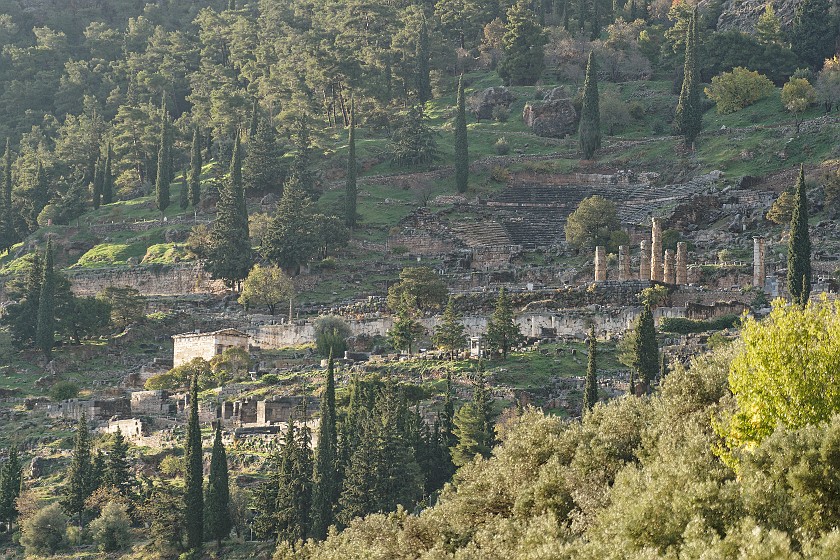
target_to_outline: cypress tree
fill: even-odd
[[[377,510],[376,481],[376,473],[379,456],[377,452],[377,420],[370,417],[368,410],[362,410],[356,424],[358,431],[354,434],[358,439],[353,448],[344,475],[343,486],[339,501],[340,506],[337,520],[346,526],[355,518]]]
[[[454,443],[454,403],[452,398],[453,394],[451,371],[447,370],[446,377],[446,391],[441,422],[441,437],[444,444],[448,447]]]
[[[290,176],[296,177],[301,188],[308,198],[315,198],[315,179],[311,169],[312,149],[307,115],[304,113],[297,122],[295,137],[295,154],[291,165]]]
[[[94,209],[98,209],[101,204],[104,173],[104,164],[101,159],[95,163],[92,188],[92,205]]]
[[[334,366],[331,352],[327,369],[326,384],[321,403],[321,418],[317,448],[315,456],[315,464],[313,480],[312,518],[311,536],[319,540],[325,538],[329,527],[335,522],[334,509],[337,503],[341,487],[338,465],[338,449],[336,420]]]
[[[31,190],[28,194],[27,206],[28,214],[26,218],[28,226],[34,231],[38,228],[37,219],[40,213],[49,201],[49,196],[48,179],[43,165],[40,161],[37,166],[36,171]]]
[[[547,41],[545,34],[527,0],[521,0],[508,9],[506,30],[502,40],[503,44],[503,55],[498,66],[498,73],[506,85],[534,85],[540,78],[544,69],[544,46]]]
[[[463,323],[459,314],[455,311],[453,298],[450,296],[440,323],[436,329],[433,338],[434,343],[439,347],[449,352],[450,359],[454,359],[456,353],[463,349],[466,344],[467,340]]]
[[[578,19],[579,29],[581,32],[584,31],[585,26],[585,22],[587,18],[587,0],[578,0]]]
[[[22,468],[19,460],[17,447],[13,445],[9,450],[9,455],[7,460],[0,469],[0,523],[5,523],[7,532],[11,532],[12,525],[18,514],[16,500],[20,493]]]
[[[181,186],[179,190],[179,206],[182,210],[186,210],[189,205],[189,191],[188,174],[188,170],[185,169],[182,175],[182,179]]]
[[[114,200],[114,187],[113,164],[113,148],[111,142],[108,142],[102,180],[102,195],[101,204],[111,204]]]
[[[593,52],[590,52],[587,65],[584,87],[584,92],[579,129],[579,142],[581,151],[586,160],[592,159],[596,150],[601,147],[600,117],[599,106],[599,95],[597,79],[597,66]]]
[[[105,479],[106,471],[106,457],[101,449],[97,449],[96,453],[93,456],[91,467],[91,475],[90,492],[91,494],[102,486]]]
[[[347,169],[345,187],[345,223],[347,227],[352,229],[356,226],[357,204],[357,167],[355,133],[355,100],[351,99],[349,135],[348,140],[348,154]]]
[[[584,414],[593,408],[598,400],[597,371],[597,343],[595,335],[594,325],[590,331],[588,341],[588,363],[585,387],[583,398],[583,407],[582,414]]]
[[[10,139],[7,138],[3,162],[3,178],[2,191],[0,194],[0,200],[2,203],[2,216],[0,216],[0,251],[8,251],[16,240],[14,209],[12,203],[12,192],[13,188],[12,173],[12,160],[10,143]]]
[[[656,333],[653,316],[650,304],[646,302],[636,327],[634,353],[632,366],[637,380],[642,384],[646,393],[659,372],[659,351],[656,339]]]
[[[418,34],[415,51],[416,73],[416,84],[417,96],[419,103],[424,104],[432,98],[432,93],[430,77],[430,43],[427,22],[424,16]]]
[[[461,75],[458,83],[457,106],[455,122],[455,155],[454,159],[455,167],[455,180],[458,193],[465,193],[468,187],[469,171],[468,143],[463,75]]]
[[[135,478],[132,472],[128,457],[129,444],[118,428],[114,436],[114,439],[109,451],[104,469],[103,478],[102,482],[106,485],[117,489],[121,495],[129,499],[133,497],[134,492]]]
[[[62,504],[65,510],[71,515],[77,515],[79,526],[83,525],[83,515],[85,508],[85,502],[93,490],[93,468],[91,459],[90,436],[86,416],[83,412],[77,424],[71,461],[67,473],[67,483]]]
[[[697,24],[698,10],[695,6],[686,33],[684,72],[684,77],[675,116],[675,122],[678,130],[684,137],[686,145],[693,147],[695,140],[702,128],[702,119],[699,76],[697,56],[698,30]]]
[[[275,509],[276,513],[278,540],[293,543],[306,537],[309,531],[309,525],[312,495],[312,462],[309,432],[304,420],[300,429],[296,429],[294,415],[289,420],[289,424],[285,439],[279,478],[279,485]]]
[[[211,458],[206,501],[206,517],[209,536],[216,540],[219,548],[223,539],[229,536],[232,526],[229,508],[230,497],[229,492],[229,483],[228,466],[225,448],[222,442],[221,427],[221,422],[217,423]]]
[[[252,256],[248,225],[248,217],[242,178],[240,137],[236,135],[230,169],[230,176],[220,193],[220,197],[217,207],[217,215],[210,234],[210,245],[207,267],[213,277],[223,279],[230,286],[237,286],[247,276],[252,264]]]
[[[41,287],[37,310],[36,346],[49,358],[51,351],[55,341],[55,313],[54,304],[56,281],[54,270],[51,238],[47,244],[41,283]]]
[[[249,129],[249,134],[248,138],[249,142],[257,133],[258,125],[260,121],[259,114],[259,103],[256,97],[253,100],[251,118]]]
[[[250,191],[260,193],[274,192],[282,193],[282,187],[286,174],[286,167],[282,160],[283,152],[277,140],[277,135],[273,125],[268,119],[258,117],[255,133],[249,137],[247,151],[242,164],[242,174],[244,187]]]
[[[255,512],[253,523],[254,532],[258,538],[265,539],[276,537],[277,531],[276,505],[280,481],[280,471],[282,464],[282,455],[275,449],[268,460],[269,466],[267,479],[259,485],[253,496],[252,508]]]
[[[155,186],[156,188],[156,206],[162,214],[170,204],[170,178],[168,169],[170,160],[170,153],[168,123],[168,115],[164,105],[161,118],[159,147],[157,161],[157,170]]]
[[[501,353],[505,360],[511,348],[522,341],[523,337],[518,325],[514,321],[514,316],[511,303],[503,287],[500,290],[495,309],[488,323],[487,332],[487,338],[490,346]]]
[[[832,57],[834,53],[836,39],[838,35],[838,25],[835,17],[830,17],[831,5],[830,0],[802,0],[796,7],[790,33],[791,48],[809,67],[815,71],[821,68],[825,60]]]
[[[197,125],[193,131],[193,135],[191,151],[189,186],[189,195],[191,204],[196,208],[199,204],[201,199],[200,184],[200,179],[202,167],[201,138]]]
[[[190,404],[185,451],[185,486],[184,499],[185,521],[188,549],[197,550],[201,548],[203,541],[204,517],[203,482],[203,453],[200,426],[198,416],[198,376],[194,375],[191,383]]]
[[[788,291],[793,302],[803,307],[807,304],[810,295],[812,274],[811,265],[811,243],[809,234],[807,196],[804,172],[804,166],[800,166],[800,171],[796,186],[795,199],[790,225],[787,274]]]
[[[458,467],[467,464],[477,455],[489,458],[493,441],[493,428],[491,420],[491,398],[486,388],[483,373],[479,372],[474,384],[472,400],[462,406],[455,415],[454,422],[454,435],[457,440],[457,444],[450,448],[453,463]]]

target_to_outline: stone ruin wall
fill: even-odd
[[[67,270],[65,273],[71,283],[72,292],[78,296],[95,296],[107,287],[127,287],[136,289],[144,296],[171,296],[187,294],[217,294],[225,292],[225,285],[220,281],[211,279],[200,263],[185,263],[169,265],[140,265],[128,267],[76,270]]]

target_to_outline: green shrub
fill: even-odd
[[[766,76],[742,67],[736,67],[730,72],[724,72],[712,78],[711,86],[705,88],[706,95],[717,104],[717,113],[726,114],[733,113],[758,101],[769,96],[775,89],[773,84]]]
[[[25,549],[27,555],[37,555],[46,556],[51,555],[66,546],[67,542],[66,533],[68,518],[58,503],[53,503],[38,510],[22,522],[20,542]]]
[[[508,108],[500,105],[498,105],[492,108],[492,119],[497,122],[504,123],[509,120],[510,112]]]
[[[501,156],[506,155],[510,152],[510,145],[505,137],[501,137],[494,143],[494,149],[497,154]]]
[[[90,532],[93,540],[101,551],[112,552],[126,548],[130,541],[130,521],[125,505],[113,502],[104,506],[99,517],[90,523]]]
[[[730,314],[709,321],[685,319],[686,318],[662,318],[660,322],[660,331],[680,334],[699,333],[710,331],[717,331],[738,326],[740,323],[740,317],[734,314]]]
[[[80,389],[76,383],[69,381],[59,381],[50,388],[49,395],[52,401],[58,402],[78,397]]]

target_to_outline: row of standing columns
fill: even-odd
[[[679,242],[675,251],[668,249],[662,252],[662,232],[661,219],[653,218],[652,239],[640,241],[640,262],[638,280],[648,280],[677,285],[686,285],[688,280],[687,269],[688,265],[687,256],[687,243]],[[622,244],[619,248],[618,259],[618,281],[634,280],[636,277],[631,273],[630,258],[630,247]],[[595,253],[595,281],[607,281],[607,266],[606,251],[603,246],[597,246]]]

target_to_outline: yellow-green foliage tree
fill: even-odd
[[[783,87],[781,94],[781,98],[784,108],[794,116],[796,124],[796,131],[798,134],[803,114],[809,107],[815,103],[817,98],[816,91],[807,79],[803,78],[791,78]]]
[[[728,451],[742,447],[753,447],[771,434],[780,424],[790,429],[795,429],[825,421],[840,410],[840,387],[835,376],[840,369],[840,303],[823,301],[809,304],[805,308],[778,300],[773,303],[772,313],[764,320],[748,319],[744,324],[741,340],[742,347],[731,363],[729,377],[730,389],[737,402],[737,409],[728,422],[719,423],[716,428],[723,437]]]
[[[742,67],[736,67],[730,72],[724,72],[712,78],[711,86],[705,88],[706,95],[716,103],[718,113],[723,114],[733,113],[758,101],[769,96],[774,90],[774,85],[767,77],[755,71],[751,71]]]

